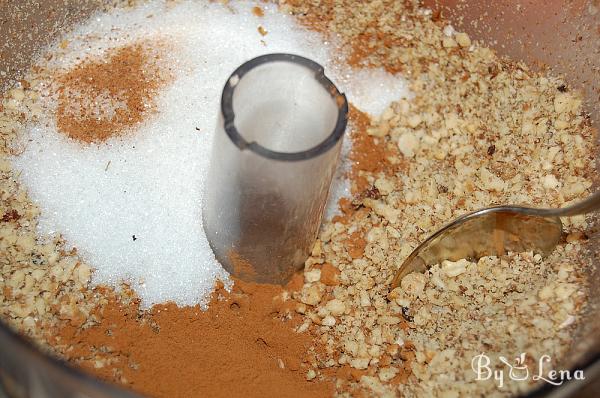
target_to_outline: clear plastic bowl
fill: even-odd
[[[600,3],[596,0],[549,0],[542,3],[536,0],[506,1],[458,0],[425,0],[426,5],[453,22],[457,29],[468,32],[472,38],[482,40],[502,54],[525,61],[532,67],[548,66],[558,73],[564,73],[571,85],[585,93],[585,106],[596,126],[600,123]],[[44,354],[0,321],[0,398],[3,392],[10,397],[79,397],[136,397],[137,395],[89,376],[65,363]],[[47,0],[38,2],[18,0],[0,1],[0,81],[3,84],[27,69],[36,50],[44,46],[75,23],[87,17],[107,2],[100,0]],[[597,233],[588,242],[596,264],[590,276],[590,301],[572,347],[560,367],[562,369],[584,369],[584,381],[572,380],[557,388],[547,383],[527,396],[600,396],[600,281]]]

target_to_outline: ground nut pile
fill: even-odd
[[[45,241],[38,240],[36,233],[37,218],[39,211],[30,200],[18,181],[18,177],[12,169],[8,157],[14,154],[15,149],[12,144],[18,130],[22,125],[42,112],[37,102],[41,88],[38,81],[23,80],[19,86],[9,91],[3,101],[3,111],[0,117],[0,135],[1,139],[0,152],[0,194],[2,198],[0,205],[0,282],[3,287],[0,292],[0,313],[11,325],[33,338],[40,339],[44,335],[46,328],[51,328],[61,322],[67,322],[80,327],[92,319],[90,312],[97,304],[98,297],[92,292],[86,289],[90,280],[91,268],[79,259],[75,250],[66,250],[64,242],[59,235]]]
[[[438,265],[425,275],[409,275],[399,288],[390,292],[390,282],[398,266],[417,245],[452,218],[488,205],[512,203],[553,207],[564,206],[587,196],[594,179],[594,134],[577,93],[571,92],[561,79],[529,70],[525,65],[505,60],[425,11],[407,5],[386,1],[348,5],[346,1],[309,6],[286,0],[285,4],[314,27],[337,34],[351,45],[354,62],[400,70],[409,79],[415,98],[397,102],[361,133],[374,137],[374,144],[387,149],[397,148],[400,153],[383,160],[398,171],[359,172],[372,186],[357,192],[346,215],[325,224],[305,271],[305,285],[298,299],[305,304],[298,309],[307,315],[307,322],[316,324],[329,348],[330,360],[321,367],[349,367],[348,377],[337,382],[341,390],[363,389],[376,395],[441,396],[508,394],[531,388],[531,383],[510,381],[500,390],[493,381],[476,381],[471,365],[473,356],[484,351],[493,360],[501,356],[512,358],[524,351],[532,366],[543,353],[551,356],[555,364],[567,350],[586,297],[583,271],[589,266],[583,245],[588,224],[583,216],[564,220],[568,239],[546,260],[530,252],[480,260],[477,264],[463,262]],[[323,270],[337,275],[334,284],[323,279]]]

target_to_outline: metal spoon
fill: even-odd
[[[397,287],[405,276],[412,272],[425,272],[429,267],[445,260],[454,261],[462,259],[477,260],[484,256],[504,254],[509,251],[514,252],[533,251],[542,255],[550,255],[562,237],[562,224],[559,217],[573,216],[595,211],[600,209],[600,191],[598,191],[579,203],[561,209],[551,209],[531,208],[511,205],[486,208],[459,217],[439,230],[418,246],[402,264],[398,270],[392,282],[392,288]]]

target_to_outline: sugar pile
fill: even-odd
[[[222,86],[231,72],[244,61],[264,53],[283,52],[299,54],[313,59],[326,66],[326,72],[356,107],[374,115],[380,114],[391,101],[409,96],[404,80],[379,70],[356,72],[333,64],[335,45],[323,42],[318,34],[301,29],[291,17],[278,12],[275,5],[249,2],[230,4],[188,2],[166,5],[162,2],[151,2],[131,10],[119,10],[97,15],[68,36],[69,53],[51,60],[51,67],[63,70],[71,68],[83,58],[103,56],[107,50],[140,40],[160,40],[173,44],[167,60],[175,80],[157,97],[157,112],[139,126],[134,133],[111,139],[99,145],[84,145],[68,138],[57,130],[50,99],[46,123],[27,126],[23,136],[24,150],[13,162],[30,194],[42,210],[40,228],[42,234],[61,233],[95,269],[93,283],[118,286],[121,281],[127,281],[141,297],[143,307],[172,300],[179,305],[206,304],[216,279],[228,281],[227,274],[214,258],[202,229],[201,206],[205,171],[207,167]],[[340,171],[331,197],[335,200],[349,191]],[[264,10],[264,16],[260,17],[250,12],[257,4]],[[268,32],[266,36],[260,35],[258,25]]]

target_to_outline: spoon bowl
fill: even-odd
[[[600,190],[583,201],[568,207],[556,209],[545,209],[516,206],[498,206],[486,208],[461,216],[437,231],[417,247],[400,266],[392,282],[392,288],[396,288],[405,276],[413,272],[425,272],[429,267],[445,260],[454,261],[465,259],[475,261],[482,257],[492,255],[499,256],[511,252],[532,251],[547,257],[562,239],[562,223],[559,217],[579,215],[600,209]]]

